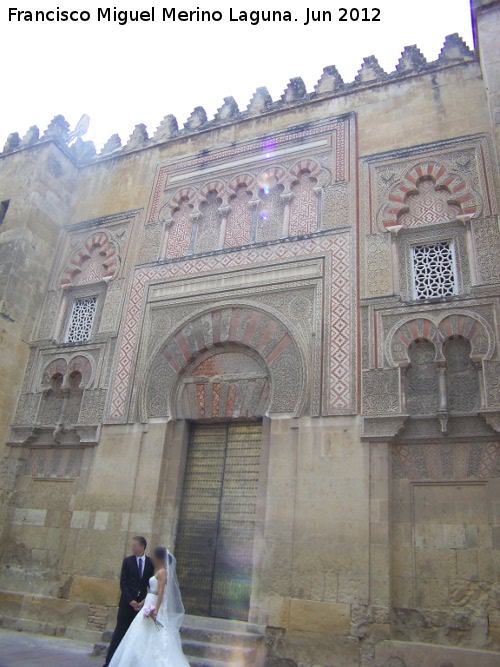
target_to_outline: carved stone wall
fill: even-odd
[[[252,238],[252,221],[253,217],[251,205],[252,193],[249,189],[254,180],[253,175],[246,179],[243,178],[241,183],[236,186],[235,194],[230,197],[229,202],[230,210],[227,219],[224,241],[224,247],[238,247],[250,243]]]
[[[422,229],[421,238],[431,240],[448,236],[447,225],[461,216],[465,219],[472,217],[473,234],[479,234],[475,258],[469,258],[470,263],[484,264],[481,237],[489,236],[494,246],[499,227],[485,219],[497,213],[497,201],[495,190],[497,178],[496,169],[491,157],[490,139],[486,136],[457,139],[379,155],[363,159],[360,180],[361,199],[360,203],[361,227],[367,236],[361,246],[362,264],[366,267],[362,274],[362,295],[368,298],[392,294],[393,277],[378,288],[377,274],[384,275],[389,261],[388,254],[381,252],[383,242],[374,239],[390,230],[395,233],[400,229]],[[401,269],[395,283],[399,280],[403,299],[407,300],[412,291],[406,286],[411,274],[408,266],[403,266],[408,250],[402,247],[398,252]],[[478,271],[481,283],[491,281],[491,270],[486,266]],[[462,279],[466,292],[471,280],[468,265],[463,272]],[[464,229],[464,238],[459,251],[462,262],[467,261]]]
[[[470,359],[471,345],[468,340],[459,338],[448,339],[443,348],[443,352],[446,362],[447,406],[451,414],[474,413],[478,411],[480,400],[478,371]]]
[[[391,245],[391,238],[389,234],[378,234],[366,237],[367,287],[367,298],[386,296],[393,293],[392,274]]]
[[[461,646],[473,646],[478,633],[486,642],[489,615],[494,607],[499,588],[494,573],[496,565],[496,533],[498,529],[498,518],[492,510],[500,469],[500,446],[499,442],[478,442],[473,439],[459,443],[447,442],[399,445],[392,447],[392,463],[393,489],[391,503],[394,552],[392,575],[393,632],[396,639],[448,644],[450,632],[456,633]],[[411,514],[404,511],[405,506],[411,507]]]
[[[486,399],[488,408],[495,409],[500,409],[500,361],[489,361],[483,362],[486,384]]]

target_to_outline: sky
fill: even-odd
[[[115,3],[54,0],[5,0],[0,10],[0,57],[2,64],[2,101],[0,115],[0,149],[10,132],[25,133],[31,125],[37,125],[42,133],[55,114],[62,114],[73,128],[84,113],[90,115],[90,127],[84,139],[92,140],[99,151],[110,136],[117,132],[125,144],[137,123],[146,123],[150,137],[166,114],[175,114],[181,128],[195,106],[204,106],[210,120],[227,96],[233,96],[241,109],[245,109],[257,87],[266,86],[274,100],[281,96],[290,78],[301,76],[310,92],[326,66],[335,65],[346,82],[354,80],[364,57],[375,55],[386,72],[394,70],[404,46],[416,44],[429,61],[436,59],[447,35],[457,32],[473,48],[469,0],[420,0],[414,3],[395,0],[373,0],[308,3],[272,1],[248,3],[228,0],[195,0],[191,3],[177,0],[177,4],[151,4],[146,0],[124,1]],[[90,21],[26,22],[18,11],[55,10],[89,12]],[[124,11],[155,11],[155,21],[120,23],[98,19],[98,8]],[[221,21],[163,21],[163,7],[178,12],[198,9],[222,14]],[[230,8],[234,19],[244,12],[290,11],[292,21],[269,22],[231,21]],[[367,18],[374,18],[379,8],[379,21],[340,21],[340,7],[359,8],[360,18],[364,18],[362,7],[368,8]],[[307,22],[307,8],[314,11],[331,11],[332,21]],[[9,22],[9,7],[17,10]]]

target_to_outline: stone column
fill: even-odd
[[[218,246],[221,250],[224,246],[225,237],[227,225],[227,220],[230,210],[231,212],[231,208],[228,204],[224,206],[219,206],[218,210],[222,215],[219,235]]]
[[[198,212],[196,212],[189,215],[192,221],[192,226],[190,243],[188,251],[188,255],[194,254],[195,250],[196,239],[198,226],[198,221],[201,215],[202,214]]]
[[[250,242],[254,243],[256,239],[258,219],[257,218],[257,211],[260,200],[256,199],[257,200],[250,200],[249,204],[252,210],[252,220],[251,237]]]
[[[480,410],[484,410],[487,408],[485,387],[484,370],[482,361],[478,361],[474,364],[476,369],[478,377],[478,381],[480,400]]]
[[[283,221],[282,232],[282,237],[285,238],[289,236],[290,214],[290,204],[293,197],[293,193],[289,191],[281,194],[280,197],[285,204],[284,209]]]
[[[448,414],[447,396],[446,373],[446,362],[442,361],[437,362],[438,379],[439,403],[437,415],[441,425],[441,429],[444,435],[448,432],[448,420],[449,412]]]

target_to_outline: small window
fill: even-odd
[[[66,338],[66,342],[84,342],[89,340],[91,335],[93,323],[96,312],[98,297],[95,296],[91,297],[74,300],[70,318]]]
[[[457,285],[453,247],[451,241],[442,241],[437,243],[412,246],[412,262],[414,285],[414,298],[418,300],[436,299],[455,295],[457,291]]]

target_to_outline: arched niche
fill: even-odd
[[[214,419],[219,420],[244,418],[249,419],[263,417],[269,408],[270,400],[270,372],[262,357],[246,346],[227,343],[219,347],[215,347],[194,358],[183,374],[178,376],[173,390],[173,404],[176,408],[178,418],[194,420]]]
[[[223,418],[220,406],[218,417],[214,415],[213,402],[218,392],[229,391],[232,379],[235,394],[233,408],[227,407],[225,418],[235,418],[235,411],[247,413],[247,417],[277,414],[299,416],[304,409],[308,384],[307,368],[304,351],[289,326],[269,312],[248,306],[232,306],[217,308],[197,315],[183,324],[171,334],[149,360],[141,393],[140,406],[141,422],[151,417],[190,418]],[[211,414],[200,417],[198,404],[189,403],[199,391],[199,402],[204,398],[212,402]],[[218,390],[205,385],[216,384],[223,375],[228,376]],[[203,385],[203,397],[201,388],[185,387],[190,384],[196,384],[196,377],[202,378],[197,385]],[[255,398],[262,382],[260,399]]]
[[[427,339],[435,345],[438,359],[443,359],[443,343],[451,338],[456,337],[467,339],[470,344],[470,356],[473,361],[490,360],[495,350],[495,336],[488,322],[477,313],[457,310],[450,314],[446,314],[429,317],[409,317],[402,320],[392,327],[387,336],[385,344],[386,356],[390,366],[406,366],[410,363],[409,352],[410,346],[419,339]]]
[[[117,245],[106,232],[102,231],[93,235],[74,251],[63,271],[60,284],[64,288],[96,282],[103,280],[108,281],[114,278],[118,270],[120,261]]]
[[[462,215],[473,217],[478,215],[480,208],[477,201],[477,195],[473,194],[469,184],[461,175],[449,172],[444,165],[432,161],[414,165],[405,175],[403,179],[393,187],[388,196],[388,200],[382,211],[382,223],[387,230],[397,225],[412,227],[446,222]]]

